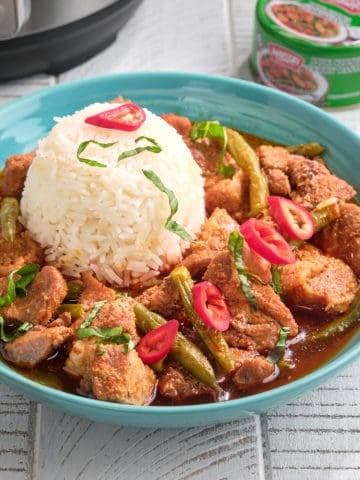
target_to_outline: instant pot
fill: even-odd
[[[115,40],[118,31],[132,15],[141,0],[0,0],[0,81],[7,80],[42,72],[56,74],[68,69],[86,60],[103,49]]]

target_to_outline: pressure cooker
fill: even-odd
[[[0,81],[7,80],[38,73],[58,74],[83,62],[98,53],[114,41],[119,30],[130,18],[141,0],[0,0]]]

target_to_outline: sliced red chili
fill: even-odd
[[[315,231],[315,223],[314,219],[308,210],[302,206],[286,198],[278,196],[268,196],[268,204],[270,208],[271,214],[284,234],[294,239],[301,240],[306,240],[312,237]]]
[[[144,364],[152,364],[166,357],[166,356],[170,351],[173,345],[179,326],[179,322],[176,320],[169,320],[169,321],[155,329],[150,331],[142,337],[136,348],[138,354]]]
[[[208,281],[205,281],[195,284],[192,289],[193,301],[193,305],[195,310],[204,322],[211,327],[220,331],[224,331],[228,329],[230,324],[231,316],[229,309],[220,290],[215,285]]]
[[[278,231],[266,222],[254,218],[250,218],[240,225],[240,231],[250,248],[267,260],[273,264],[290,264],[296,261],[295,255],[290,246]]]
[[[146,113],[139,105],[132,103],[124,103],[124,104],[88,117],[85,120],[86,123],[104,128],[121,130],[126,131],[133,131],[138,129],[144,122],[146,118]]]

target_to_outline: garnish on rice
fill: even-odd
[[[148,141],[151,145],[140,146],[130,150],[125,151],[119,154],[117,158],[118,162],[123,159],[137,155],[142,152],[147,151],[154,153],[161,153],[161,146],[152,138],[144,136],[140,136],[134,139],[135,143],[137,143],[144,140]],[[102,148],[108,148],[114,146],[119,142],[102,143],[92,139],[82,142],[77,149],[77,157],[80,162],[85,163],[90,166],[97,167],[105,168],[108,166],[96,160],[83,157],[79,156],[82,154],[89,144],[94,144]]]

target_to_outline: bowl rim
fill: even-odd
[[[81,406],[94,410],[105,409],[109,412],[120,414],[143,414],[147,412],[151,414],[161,414],[168,418],[190,413],[218,413],[236,409],[241,414],[245,412],[250,415],[254,412],[254,406],[257,402],[265,403],[271,399],[273,404],[277,402],[284,396],[288,397],[297,395],[306,390],[311,390],[360,356],[360,341],[357,341],[346,350],[339,351],[337,355],[314,371],[302,377],[287,384],[259,393],[223,402],[175,406],[155,406],[151,405],[139,406],[107,402],[65,392],[36,382],[19,373],[0,361],[0,373],[6,384],[25,393],[30,397],[32,392],[41,395],[41,400],[36,400],[46,403],[51,399],[60,409],[62,404]],[[300,99],[277,90],[241,79],[219,75],[189,72],[163,71],[143,71],[139,72],[118,73],[88,77],[84,79],[73,80],[46,87],[13,100],[0,107],[0,118],[8,111],[12,111],[25,102],[32,102],[47,96],[80,87],[93,86],[115,81],[138,79],[145,79],[186,82],[197,80],[212,85],[231,86],[242,92],[239,98],[250,92],[252,95],[271,96],[271,103],[280,111],[286,111],[288,107],[310,114],[320,121],[326,122],[360,146],[360,136],[323,110]]]
[[[352,131],[339,120],[334,117],[328,112],[315,105],[295,96],[271,87],[244,79],[218,74],[214,74],[186,71],[181,72],[172,70],[156,71],[145,71],[117,73],[89,76],[89,77],[72,80],[65,80],[64,82],[53,85],[49,85],[36,91],[32,92],[11,100],[5,104],[0,106],[0,116],[8,110],[16,109],[17,104],[21,103],[31,102],[53,94],[60,93],[64,90],[75,89],[79,87],[91,87],[104,82],[109,83],[119,80],[124,80],[129,82],[131,79],[148,78],[151,80],[162,79],[173,82],[177,80],[183,82],[193,80],[209,83],[214,85],[220,83],[236,88],[237,87],[245,92],[258,94],[263,97],[269,95],[272,99],[272,104],[277,104],[277,110],[286,112],[288,110],[283,105],[289,105],[301,111],[319,118],[323,121],[339,129],[341,133],[350,137],[354,140],[360,141],[360,134]],[[341,107],[331,109],[331,111],[341,111],[350,107]]]

